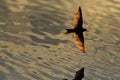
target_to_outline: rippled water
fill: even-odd
[[[5,0],[0,0],[0,57],[0,80],[61,80],[65,78],[72,80],[74,76],[76,71],[83,67],[85,68],[85,76],[84,80],[120,80],[120,53],[119,55],[120,49],[120,11],[120,0],[102,0],[104,1],[96,0],[92,0],[92,2],[89,0],[51,0]],[[85,39],[86,54],[82,54],[76,46],[74,42],[73,36],[72,34],[68,35],[64,35],[64,28],[73,28],[73,19],[74,13],[78,8],[79,4],[82,8],[83,12],[84,24],[84,28],[87,28],[88,31],[84,33]]]

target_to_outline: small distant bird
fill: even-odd
[[[76,72],[75,77],[76,78],[72,80],[82,80],[83,77],[84,79],[84,68],[80,69],[80,70]]]
[[[84,68],[81,68],[80,70],[76,72],[75,77],[73,80],[82,80],[83,77],[84,79]],[[63,80],[67,80],[69,79],[65,79]]]
[[[84,40],[83,32],[88,30],[85,30],[87,29],[82,28],[83,20],[81,7],[80,6],[78,10],[75,14],[74,19],[73,25],[74,23],[74,28],[72,29],[65,29],[68,31],[65,33],[74,33],[74,36],[77,47],[79,48],[81,52],[85,53]]]

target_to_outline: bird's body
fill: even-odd
[[[75,14],[73,23],[74,27],[73,29],[65,29],[68,31],[65,33],[69,33],[74,32],[74,34],[75,42],[77,46],[80,50],[81,52],[85,53],[84,40],[83,32],[87,30],[83,28],[82,29],[83,20],[81,7],[80,6],[78,10]]]

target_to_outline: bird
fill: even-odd
[[[82,10],[80,6],[79,7],[79,8],[75,14],[74,17],[74,21],[73,22],[74,28],[72,29],[66,29],[66,33],[64,34],[73,33],[74,33],[74,37],[76,45],[80,50],[82,53],[85,53],[84,41],[84,37],[83,32],[88,30],[82,27],[83,23],[83,21]]]
[[[81,70],[76,71],[75,78],[71,80],[82,80],[83,77],[84,79],[84,68],[79,69]],[[67,80],[69,79],[65,79],[63,80]]]
[[[84,68],[82,68],[76,72],[75,77],[73,80],[82,80],[83,77],[84,79]]]

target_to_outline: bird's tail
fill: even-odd
[[[73,29],[66,29],[66,33],[65,34],[71,33],[76,31]]]

